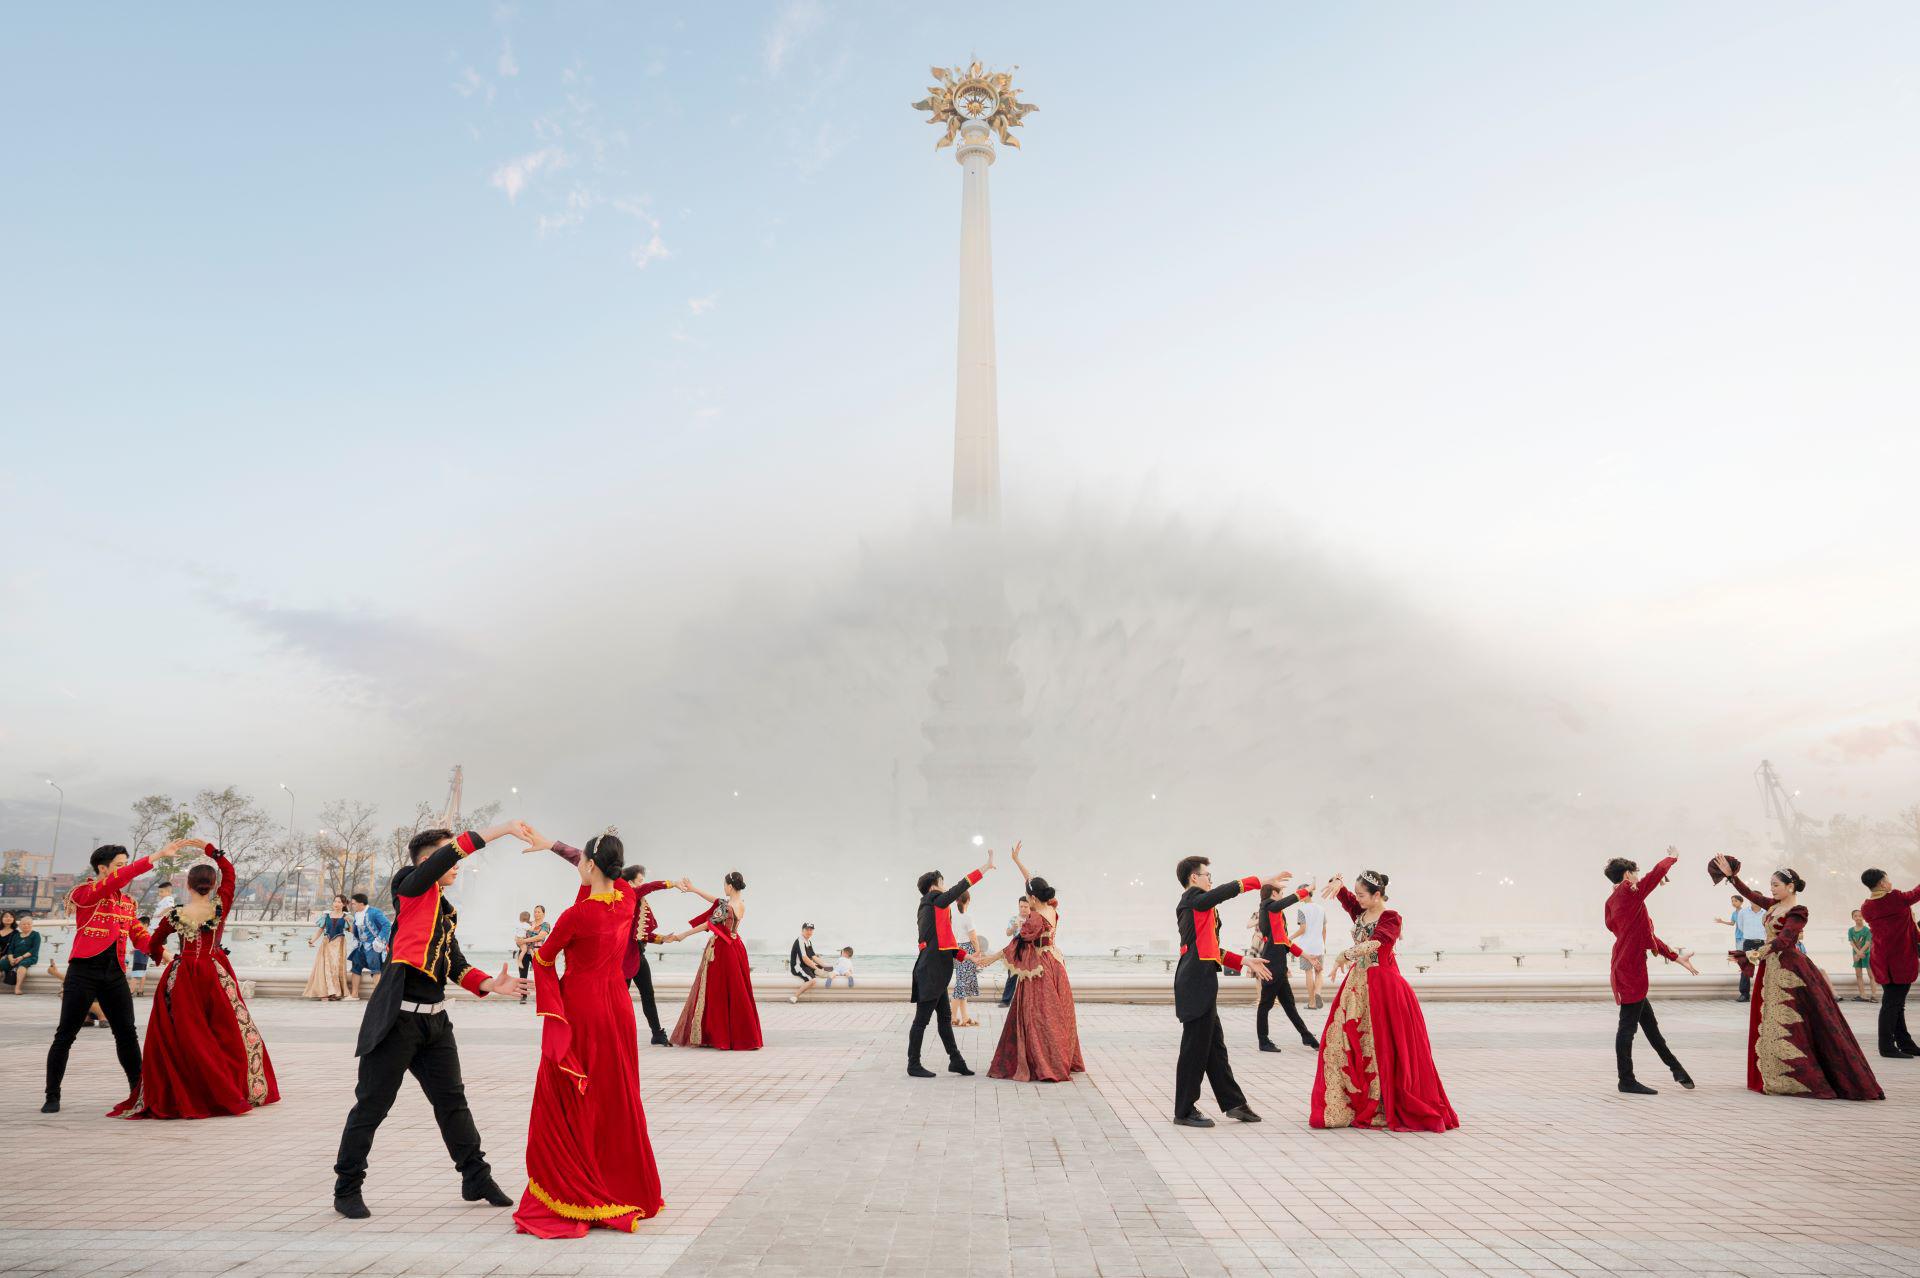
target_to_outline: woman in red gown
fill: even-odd
[[[545,1238],[581,1238],[593,1226],[629,1232],[662,1209],[663,1201],[639,1089],[636,1021],[623,970],[639,897],[620,874],[625,850],[612,832],[588,841],[584,852],[531,832],[529,851],[550,848],[576,866],[582,883],[573,905],[563,912],[535,954],[536,1009],[543,1022],[541,1056],[528,1129],[526,1160],[528,1184],[514,1217],[517,1231]],[[556,965],[566,955],[564,974]]]
[[[231,964],[220,945],[236,888],[233,866],[216,847],[198,842],[211,861],[199,861],[187,870],[185,898],[160,918],[153,930],[148,953],[157,964],[165,961],[165,940],[170,934],[179,937],[179,956],[161,972],[154,994],[144,1046],[140,1089],[110,1112],[110,1116],[132,1119],[193,1119],[245,1113],[278,1100],[277,1081],[263,1039],[250,1014]]]
[[[1310,1126],[1317,1128],[1347,1127],[1439,1132],[1459,1126],[1434,1064],[1422,1011],[1411,987],[1399,971],[1394,952],[1401,930],[1401,915],[1385,907],[1388,876],[1366,870],[1350,892],[1337,875],[1327,882],[1354,921],[1352,946],[1335,959],[1336,967],[1352,965],[1335,998],[1324,1030],[1310,1105]]]
[[[723,896],[717,897],[699,890],[683,879],[678,886],[712,902],[711,908],[690,921],[692,930],[668,937],[671,942],[687,938],[703,927],[711,936],[670,1039],[674,1045],[711,1047],[720,1050],[757,1050],[763,1046],[760,1022],[754,1000],[747,951],[738,931],[744,918],[744,878],[737,870],[726,875]]]
[[[1011,974],[1019,979],[989,1071],[989,1077],[1019,1081],[1070,1082],[1073,1074],[1085,1072],[1070,981],[1054,944],[1058,921],[1056,891],[1044,879],[1032,877],[1020,859],[1020,844],[1015,843],[1012,857],[1026,884],[1030,908],[1017,936],[1002,951],[978,961],[982,968],[1004,958]]]
[[[1738,861],[1720,855],[1711,864],[1752,905],[1765,911],[1766,944],[1749,954],[1754,966],[1750,1004],[1747,1056],[1747,1087],[1764,1094],[1864,1101],[1885,1099],[1883,1092],[1840,1009],[1824,972],[1797,947],[1810,914],[1797,897],[1806,884],[1792,868],[1776,871],[1769,880],[1770,897],[1754,892],[1738,876]]]

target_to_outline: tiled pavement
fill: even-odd
[[[1303,1121],[1312,1054],[1291,1045],[1278,1057],[1251,1051],[1250,1010],[1229,1013],[1230,1042],[1242,1082],[1266,1123],[1193,1132],[1165,1122],[1176,1028],[1168,1007],[1087,1006],[1080,1013],[1090,1078],[1056,1086],[902,1076],[905,1005],[762,1006],[770,1048],[744,1055],[642,1047],[643,1086],[668,1208],[637,1237],[598,1232],[578,1243],[516,1237],[505,1212],[463,1205],[425,1102],[405,1090],[377,1145],[367,1194],[376,1218],[350,1224],[329,1210],[329,1161],[351,1093],[354,1007],[261,999],[256,1005],[287,1099],[247,1118],[186,1124],[110,1122],[97,1116],[116,1098],[109,1036],[90,1031],[77,1046],[62,1116],[36,1113],[53,1000],[0,998],[0,1120],[8,1152],[0,1198],[0,1272],[226,1274],[1101,1274],[1566,1274],[1920,1274],[1920,1063],[1884,1062],[1889,1101],[1869,1106],[1757,1097],[1742,1089],[1743,1007],[1672,1003],[1661,1021],[1701,1087],[1627,1099],[1611,1091],[1611,1007],[1585,1004],[1448,1004],[1427,1009],[1442,1072],[1464,1127],[1444,1136],[1309,1132]],[[501,1182],[516,1191],[537,1042],[531,1015],[515,1005],[462,1004],[457,1010],[470,1093]],[[999,1022],[996,1008],[962,1042],[983,1072]],[[1847,1005],[1858,1031],[1870,1031],[1869,1009]]]

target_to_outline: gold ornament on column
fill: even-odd
[[[936,150],[952,145],[962,125],[970,121],[985,121],[1005,145],[1019,149],[1020,143],[1010,134],[1010,129],[1020,127],[1026,115],[1038,108],[1035,104],[1020,102],[1009,73],[985,73],[977,60],[963,72],[937,67],[930,68],[938,83],[929,87],[929,96],[913,105],[914,109],[930,112],[929,124],[946,126],[944,135],[936,144]]]

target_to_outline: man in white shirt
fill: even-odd
[[[1295,906],[1294,926],[1289,938],[1302,950],[1297,962],[1304,975],[1309,1008],[1317,1010],[1321,1007],[1320,991],[1324,975],[1326,916],[1323,907],[1319,903],[1316,896]],[[1309,882],[1308,888],[1316,886]]]
[[[162,919],[166,914],[176,903],[176,899],[171,881],[165,880],[156,885],[156,890],[161,894],[152,911],[152,916],[156,921]]]

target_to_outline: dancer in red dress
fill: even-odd
[[[1042,878],[1032,877],[1020,857],[1021,844],[1015,843],[1011,856],[1027,887],[1026,895],[1031,907],[1017,936],[1004,949],[978,962],[982,968],[1004,958],[1011,974],[1019,979],[989,1071],[989,1077],[1019,1081],[1070,1082],[1072,1074],[1085,1072],[1070,981],[1054,942],[1058,921],[1055,889]]]
[[[684,879],[677,886],[709,900],[710,908],[690,921],[692,930],[665,938],[668,942],[682,940],[704,927],[711,937],[670,1039],[674,1045],[711,1047],[720,1050],[758,1050],[763,1044],[760,1022],[754,1000],[747,953],[738,931],[744,916],[744,878],[737,870],[726,875],[723,897],[705,893]]]
[[[1770,897],[1753,891],[1738,876],[1739,862],[1723,855],[1711,862],[1716,881],[1723,876],[1755,907],[1766,910],[1767,944],[1752,953],[1755,969],[1750,1003],[1747,1060],[1747,1089],[1764,1094],[1867,1101],[1885,1098],[1819,966],[1799,951],[1798,945],[1809,914],[1798,898],[1806,883],[1791,867],[1775,871],[1769,881]]]
[[[192,1119],[241,1114],[279,1100],[273,1066],[221,942],[237,886],[232,865],[216,847],[196,841],[211,861],[196,863],[187,870],[187,897],[160,917],[147,950],[156,963],[165,962],[165,940],[170,934],[179,937],[179,956],[160,973],[148,1022],[140,1087],[134,1096],[111,1111],[110,1116],[126,1118]]]
[[[639,1089],[636,1021],[623,970],[640,898],[633,885],[621,877],[625,849],[616,833],[590,839],[583,851],[531,832],[530,851],[550,848],[576,867],[582,881],[577,895],[535,954],[536,1008],[543,1021],[541,1056],[528,1129],[526,1163],[529,1180],[514,1219],[517,1231],[545,1238],[582,1238],[592,1226],[630,1232],[664,1205]],[[566,955],[564,973],[556,964]]]
[[[1424,1020],[1417,998],[1398,968],[1394,950],[1401,933],[1402,917],[1385,906],[1388,876],[1372,870],[1360,874],[1351,892],[1337,875],[1328,882],[1353,920],[1353,945],[1335,959],[1336,967],[1352,966],[1340,986],[1325,1028],[1310,1103],[1310,1126],[1317,1128],[1348,1127],[1437,1132],[1459,1127],[1459,1121],[1446,1096],[1434,1062]]]
[[[1654,934],[1645,899],[1658,887],[1677,860],[1675,849],[1668,847],[1666,856],[1643,877],[1634,861],[1619,856],[1610,860],[1602,872],[1614,886],[1605,907],[1605,924],[1615,937],[1610,960],[1610,982],[1619,1013],[1616,1035],[1617,1090],[1625,1094],[1656,1095],[1657,1090],[1636,1080],[1632,1062],[1632,1046],[1635,1033],[1642,1031],[1680,1087],[1691,1090],[1695,1085],[1664,1039],[1648,999],[1647,954],[1653,953],[1680,964],[1691,974],[1699,974],[1687,954],[1678,953]]]

